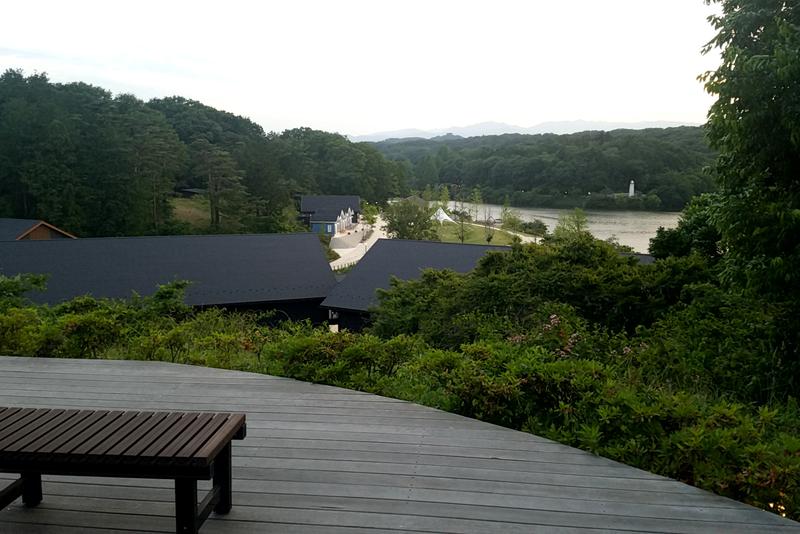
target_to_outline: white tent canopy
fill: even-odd
[[[438,209],[432,217],[432,219],[440,223],[447,222],[455,222],[444,210],[441,206]]]

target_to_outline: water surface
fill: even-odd
[[[647,253],[650,239],[655,236],[658,227],[671,228],[677,227],[680,212],[620,211],[597,211],[585,210],[588,222],[588,229],[595,237],[605,240],[615,236],[621,244],[631,246],[636,252]],[[548,231],[552,231],[558,222],[559,217],[572,211],[567,209],[531,208],[513,208],[519,215],[523,221],[542,220],[548,227]],[[489,217],[500,220],[503,206],[491,204],[477,204],[478,219],[485,220]],[[465,209],[475,209],[475,205],[467,202],[463,203]],[[451,202],[449,206],[460,209],[461,203]]]

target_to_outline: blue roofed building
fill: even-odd
[[[337,234],[351,230],[356,226],[360,212],[360,197],[352,195],[303,195],[300,200],[300,208],[301,218],[304,223],[312,232],[325,234],[333,236]]]

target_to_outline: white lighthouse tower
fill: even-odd
[[[634,180],[631,180],[629,186],[628,198],[633,198],[635,195],[635,184]]]

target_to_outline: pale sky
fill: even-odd
[[[179,95],[253,119],[270,132],[303,126],[354,135],[405,128],[443,128],[493,120],[528,127],[548,120],[704,122],[711,100],[696,77],[719,64],[718,53],[702,56],[699,49],[715,34],[705,18],[713,11],[700,0],[415,0],[393,1],[370,0],[194,1],[4,1],[0,34],[0,69],[23,68],[27,73],[46,72],[54,82],[85,81],[118,93],[132,93],[143,99]]]

